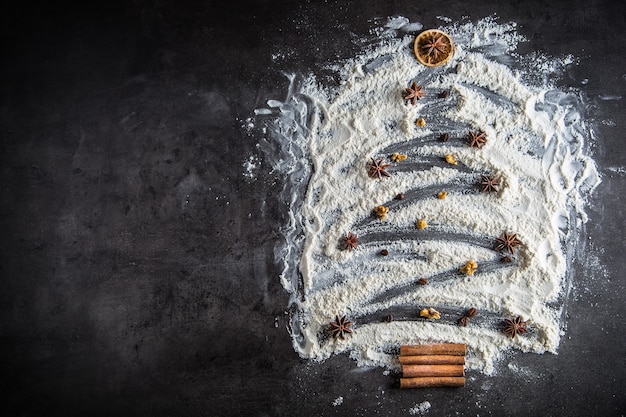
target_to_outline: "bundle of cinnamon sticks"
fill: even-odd
[[[466,348],[466,344],[458,344],[446,343],[444,344],[420,345],[407,345],[401,346],[399,359],[402,367],[402,376],[400,380],[400,388],[441,387],[461,387],[465,385],[464,369]]]

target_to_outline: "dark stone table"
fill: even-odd
[[[626,9],[623,2],[597,0],[496,2],[398,0],[305,2],[273,1],[137,1],[129,2],[50,2],[38,7],[17,2],[2,9],[2,64],[0,68],[0,244],[0,335],[3,415],[229,416],[408,415],[414,406],[428,400],[432,416],[620,416],[626,411],[624,315],[626,148],[622,131],[626,128]],[[283,98],[287,82],[280,71],[321,71],[324,63],[359,52],[352,36],[368,34],[372,18],[402,15],[431,27],[442,23],[436,16],[481,18],[495,13],[504,21],[514,20],[529,41],[519,46],[522,53],[536,49],[552,55],[572,54],[581,60],[569,68],[559,85],[581,88],[589,103],[588,116],[597,134],[593,151],[603,177],[589,212],[568,309],[568,327],[557,355],[509,354],[498,366],[498,374],[492,378],[471,371],[465,389],[398,390],[397,376],[380,368],[359,368],[344,354],[318,364],[299,359],[284,326],[288,295],[281,286],[273,256],[288,211],[272,197],[282,188],[282,178],[272,173],[255,146],[259,138],[248,133],[245,120],[269,98]],[[250,155],[260,155],[259,179],[247,180],[243,165]]]

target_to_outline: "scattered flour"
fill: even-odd
[[[338,406],[343,404],[344,398],[341,396],[340,396],[336,398],[332,403],[333,406]]]
[[[469,349],[467,366],[490,374],[503,351],[512,348],[534,353],[557,352],[564,302],[571,287],[569,265],[585,213],[586,198],[600,181],[594,162],[585,154],[589,132],[584,117],[584,105],[578,93],[558,91],[543,78],[528,83],[529,73],[524,71],[524,58],[513,60],[510,53],[522,39],[514,23],[500,24],[491,18],[441,28],[453,36],[456,48],[454,58],[443,67],[429,68],[419,65],[410,51],[414,36],[384,37],[379,46],[339,66],[342,83],[332,87],[320,84],[313,75],[305,78],[291,76],[290,96],[283,102],[269,100],[267,109],[257,109],[256,115],[270,115],[268,131],[282,152],[267,155],[288,180],[281,198],[291,207],[284,245],[275,252],[285,267],[280,282],[292,295],[293,316],[291,326],[294,346],[301,356],[319,361],[346,350],[361,365],[397,367],[396,350],[399,345],[435,342],[465,342]],[[393,152],[405,153],[408,160],[390,165],[390,178],[371,179],[366,168],[371,158],[388,160]],[[522,243],[509,263],[502,262],[503,254],[494,250],[494,241],[504,232],[516,233]],[[531,320],[528,334],[511,339],[500,331],[503,318],[518,316]],[[327,337],[328,322],[345,315],[354,322],[353,331],[345,340]],[[407,104],[400,94],[415,80],[428,94],[414,105]],[[476,184],[483,175],[497,175],[501,183],[498,193],[481,193]],[[488,141],[481,149],[466,146],[468,131],[485,131]],[[361,243],[356,251],[341,250],[340,241],[349,231],[358,235]],[[476,307],[480,314],[466,327],[457,326],[457,320],[468,307]],[[442,313],[441,321],[420,319],[419,309],[431,306]],[[543,58],[540,65],[546,72],[572,61],[571,56],[560,60]],[[412,24],[404,17],[391,18],[385,27],[394,31]],[[472,276],[457,272],[469,259],[478,262],[478,272]],[[378,204],[391,208],[383,222],[371,215]],[[429,226],[422,231],[415,228],[416,219],[425,219]],[[451,154],[460,162],[456,165],[446,164],[444,156]],[[419,277],[428,277],[429,285],[414,285]],[[448,191],[447,199],[435,198],[437,191]],[[381,320],[387,313],[395,318],[390,324]],[[415,122],[421,116],[427,123],[419,128]],[[442,133],[449,133],[450,141],[439,141]],[[400,193],[406,193],[406,200],[393,199]],[[390,256],[379,256],[381,249],[388,249]],[[536,70],[537,63],[526,67]]]
[[[421,403],[416,405],[409,410],[410,415],[421,415],[425,414],[430,410],[431,406],[430,402],[429,401],[425,401]]]

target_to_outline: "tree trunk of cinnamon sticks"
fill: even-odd
[[[400,381],[400,388],[447,387],[461,387],[465,385],[464,371],[466,344],[444,344],[401,346],[399,360],[402,366],[402,377]]]

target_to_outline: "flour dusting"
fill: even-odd
[[[268,107],[254,111],[265,122],[269,136],[267,155],[274,168],[285,175],[286,185],[280,197],[291,209],[283,244],[275,252],[283,266],[282,285],[291,293],[292,317],[290,328],[295,349],[302,357],[318,360],[346,351],[360,365],[397,368],[398,345],[438,342],[466,343],[468,347],[467,367],[493,374],[495,361],[510,348],[533,353],[556,352],[563,327],[562,315],[571,284],[571,261],[585,216],[586,199],[600,181],[594,162],[587,154],[587,142],[591,136],[584,115],[584,103],[578,91],[560,91],[553,86],[550,75],[574,59],[514,55],[517,44],[524,40],[513,23],[500,24],[493,18],[441,27],[455,40],[455,56],[443,67],[428,68],[419,64],[412,53],[412,42],[421,25],[396,16],[379,32],[380,43],[336,67],[342,81],[339,86],[326,86],[313,76],[290,75],[289,95],[285,101],[268,100]],[[519,316],[527,320],[529,333],[512,338],[502,333],[502,320]],[[328,337],[328,323],[344,315],[354,323],[345,339]],[[496,248],[496,237],[514,232],[521,243],[512,254]],[[426,96],[412,105],[402,99],[402,92],[414,82],[425,87]],[[381,179],[368,177],[368,163],[382,160],[389,164],[388,176]],[[481,148],[466,145],[469,132],[485,132],[487,141]],[[345,251],[340,242],[349,232],[359,236],[358,249]],[[498,178],[498,192],[482,192],[480,184],[486,178]],[[471,306],[480,312],[464,327],[457,322]],[[423,319],[419,313],[424,307],[438,310],[440,320]],[[464,274],[459,270],[471,260],[478,265],[476,273]],[[384,221],[372,214],[377,205],[389,209]],[[393,155],[406,155],[406,160],[391,160]],[[447,192],[445,200],[436,196]]]

